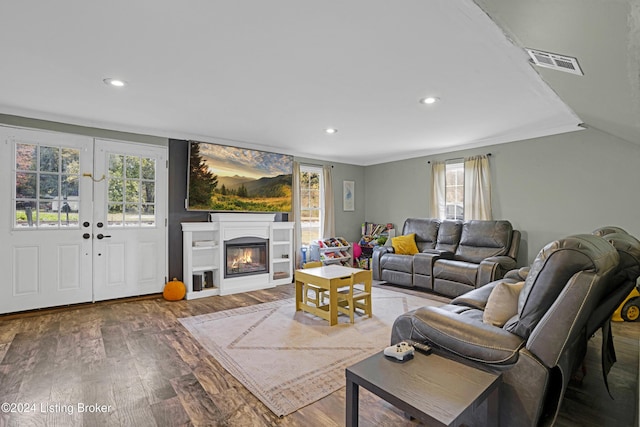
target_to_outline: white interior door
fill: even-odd
[[[93,225],[94,245],[94,300],[102,300],[161,292],[166,281],[166,235],[167,153],[165,147],[152,146],[96,139],[95,144],[94,181],[94,221]]]
[[[3,273],[3,280],[0,286],[0,313],[13,312],[45,307],[87,302],[92,300],[92,185],[91,179],[82,175],[91,173],[93,165],[93,139],[89,137],[4,127],[0,127],[0,198],[5,202],[0,209],[0,269]]]

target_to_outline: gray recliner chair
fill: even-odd
[[[575,353],[584,338],[587,322],[607,291],[607,286],[619,263],[619,255],[615,248],[602,237],[587,234],[567,237],[550,243],[541,250],[528,271],[514,307],[515,314],[501,326],[483,322],[491,293],[503,282],[515,284],[517,279],[509,278],[499,280],[455,298],[450,304],[440,307],[424,307],[404,314],[397,318],[392,329],[391,344],[408,340],[428,343],[440,354],[502,373],[503,382],[500,392],[500,421],[503,426],[530,426],[551,424],[555,419],[563,396],[576,364]]]

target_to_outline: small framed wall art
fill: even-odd
[[[355,211],[355,181],[348,181],[344,180],[343,183],[343,211]]]

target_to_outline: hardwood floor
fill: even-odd
[[[269,290],[189,301],[167,302],[159,297],[105,303],[0,317],[0,403],[7,402],[22,413],[0,411],[0,426],[190,426],[344,426],[345,388],[284,418],[278,418],[215,361],[178,322],[177,318],[192,316],[294,296],[293,285],[285,285]],[[614,323],[613,330],[618,360],[608,376],[614,400],[609,397],[604,386],[599,365],[599,337],[592,338],[587,355],[587,374],[581,386],[572,386],[564,400],[557,426],[637,426],[638,406],[638,343],[640,335],[640,323]],[[360,390],[360,426],[413,426],[419,424],[408,420],[397,409],[364,390]]]

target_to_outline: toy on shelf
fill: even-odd
[[[360,248],[360,256],[356,257],[354,252],[355,265],[360,268],[369,269],[371,268],[371,259],[373,251],[377,246],[383,246],[390,242],[387,240],[395,236],[395,230],[392,223],[382,224],[368,223],[366,222],[362,224],[361,231],[362,235],[360,241],[357,243]]]
[[[333,264],[339,264],[347,266],[352,266],[352,246],[344,237],[330,237],[312,242],[309,248],[310,260],[313,261],[322,261],[324,265]]]

